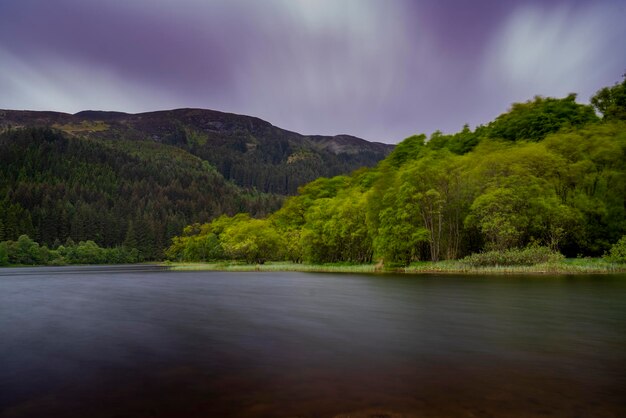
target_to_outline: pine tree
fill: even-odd
[[[123,245],[123,246],[128,248],[129,249],[136,249],[137,247],[137,237],[135,231],[134,225],[132,220],[129,220],[127,228],[125,238]]]
[[[152,228],[148,219],[144,215],[144,218],[138,219],[135,226],[137,246],[136,247],[140,252],[143,259],[154,259],[155,255],[155,245],[154,232]]]
[[[8,250],[6,242],[0,242],[0,266],[5,266],[9,264]]]

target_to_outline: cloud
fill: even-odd
[[[179,1],[113,0],[96,6],[75,0],[60,0],[53,8],[38,0],[30,0],[30,9],[24,4],[11,5],[13,19],[0,26],[0,49],[6,57],[0,70],[0,82],[8,93],[0,101],[1,106],[75,111],[85,107],[136,110],[148,107],[193,106],[256,115],[285,128],[312,133],[362,133],[354,128],[378,116],[410,86],[416,85],[408,75],[412,58],[423,44],[410,38],[408,20],[402,3],[387,4],[373,0],[285,0]],[[385,132],[382,121],[369,138],[376,138]]]
[[[581,100],[587,100],[590,90],[580,91],[583,87],[600,86],[608,79],[613,79],[620,74],[620,65],[624,65],[624,41],[626,34],[623,23],[624,12],[609,3],[598,3],[577,9],[565,4],[548,9],[532,4],[517,8],[504,22],[486,49],[483,65],[482,82],[484,87],[504,92],[509,99],[513,97],[516,101],[530,99],[534,94],[562,96],[572,92],[582,92]]]
[[[0,60],[4,69],[0,72],[0,89],[3,93],[0,98],[0,108],[39,110],[57,110],[73,113],[87,109],[117,110],[131,112],[154,110],[154,103],[174,103],[171,97],[158,94],[152,88],[124,80],[107,70],[100,68],[92,68],[82,63],[63,61],[57,57],[43,55],[26,61],[0,49]]]
[[[259,19],[261,38],[255,42],[255,48],[249,49],[237,74],[237,90],[241,99],[257,112],[272,115],[294,126],[303,125],[312,133],[316,126],[345,131],[358,120],[373,117],[375,112],[395,98],[400,90],[405,87],[407,62],[410,57],[409,39],[403,29],[402,18],[397,9],[378,2],[348,0],[340,2],[325,0],[318,1],[305,0],[290,2],[270,2],[273,13],[272,19]],[[273,100],[273,109],[267,109],[268,100]],[[289,6],[281,9],[280,4]]]
[[[597,0],[591,4],[576,0],[555,0],[448,2],[432,0],[263,0],[108,0],[104,2],[27,0],[0,2],[0,107],[76,111],[88,108],[134,112],[179,107],[200,107],[258,116],[281,127],[304,133],[334,134],[349,133],[373,140],[396,141],[417,132],[456,131],[466,122],[473,125],[489,121],[513,102],[526,100],[537,94],[561,96],[573,91],[586,100],[597,88],[614,83],[626,68],[624,0]]]

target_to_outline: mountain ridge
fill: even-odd
[[[364,166],[373,166],[393,150],[394,145],[368,141],[351,135],[343,134],[331,136],[317,135],[306,135],[283,129],[257,117],[197,108],[182,108],[138,113],[130,113],[111,111],[85,110],[74,114],[50,111],[0,109],[0,131],[24,127],[51,127],[70,135],[103,140],[124,140],[157,142],[179,147],[214,165],[225,177],[243,187],[250,187],[265,192],[284,194],[294,194],[299,186],[320,177],[326,177],[347,173]]]
[[[162,115],[175,113],[192,112],[204,113],[239,118],[251,119],[269,127],[273,127],[298,136],[318,140],[337,139],[350,141],[363,144],[371,144],[375,146],[381,146],[392,149],[395,145],[377,141],[371,141],[346,133],[331,135],[305,134],[282,128],[258,117],[235,113],[201,108],[176,108],[170,109],[132,113],[128,112],[101,110],[86,109],[75,113],[70,113],[57,111],[17,109],[0,109],[0,129],[6,129],[11,122],[24,122],[24,116],[35,116],[35,115],[56,117],[55,122],[59,122],[63,118],[65,123],[79,120],[104,121],[122,118],[132,119],[133,118],[141,118],[145,116]],[[10,126],[14,128],[26,127],[26,125],[14,125]],[[47,122],[41,126],[48,126]],[[19,118],[8,118],[11,116]],[[32,123],[32,118],[28,120]]]

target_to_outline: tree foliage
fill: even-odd
[[[458,134],[446,135],[435,133],[427,142],[422,134],[408,138],[375,168],[355,171],[352,175],[319,179],[299,189],[299,194],[288,199],[279,210],[265,219],[258,220],[240,215],[233,233],[223,235],[229,227],[220,227],[221,220],[195,228],[194,239],[214,234],[224,247],[232,248],[224,256],[239,259],[248,258],[232,249],[255,247],[265,241],[264,228],[279,236],[281,240],[272,240],[274,253],[292,261],[327,262],[366,262],[378,260],[393,264],[407,264],[417,260],[455,259],[486,251],[509,255],[511,260],[549,258],[558,251],[568,256],[600,256],[626,233],[626,122],[606,119],[600,122],[589,106],[577,104],[573,94],[561,99],[537,97],[529,102],[513,105],[510,111],[486,126],[477,127],[473,132],[466,126]],[[192,246],[193,240],[182,237],[175,240],[170,250],[177,254],[184,254],[176,246],[184,248],[183,239]],[[513,250],[527,247],[531,250]]]
[[[70,136],[48,129],[21,129],[8,131],[0,135],[0,240],[17,240],[21,234],[31,236],[43,245],[51,246],[57,241],[64,242],[69,238],[76,242],[91,240],[103,247],[125,246],[137,249],[141,260],[160,259],[171,238],[180,233],[185,225],[194,222],[206,222],[222,214],[233,214],[244,211],[263,216],[279,206],[282,197],[243,189],[227,181],[208,163],[177,148],[152,142],[118,140],[109,142]]]
[[[8,246],[6,242],[0,242],[0,266],[5,266],[9,264],[9,259]]]
[[[15,241],[11,240],[0,242],[0,266],[13,265],[54,265],[77,264],[110,264],[133,263],[141,260],[138,250],[125,247],[104,248],[100,247],[93,241],[83,241],[76,244],[70,239],[64,244],[49,248],[45,245],[41,245],[26,235],[22,235]]]
[[[0,263],[23,264],[106,262],[159,259],[168,243],[167,258],[198,261],[228,258],[256,263],[286,259],[298,262],[366,262],[381,260],[390,263],[407,264],[417,260],[457,259],[482,251],[504,251],[538,244],[567,255],[603,255],[626,233],[626,124],[619,115],[623,83],[600,91],[592,103],[605,115],[600,122],[590,106],[578,104],[573,94],[561,99],[536,97],[533,101],[518,104],[492,122],[472,130],[467,126],[455,134],[415,135],[404,140],[379,166],[329,178],[320,178],[303,186],[274,213],[282,198],[240,188],[227,181],[212,165],[182,148],[202,146],[204,139],[184,130],[162,142],[117,140],[105,141],[43,129],[9,130],[0,135],[0,242]],[[290,160],[291,164],[311,157],[303,150]],[[250,148],[250,144],[234,142],[230,145]]]
[[[508,112],[499,116],[487,126],[487,136],[494,138],[500,138],[512,141],[523,140],[538,141],[544,138],[547,134],[556,132],[565,127],[578,127],[598,120],[591,106],[576,103],[576,94],[571,94],[564,98],[560,99],[536,96],[532,101],[514,104]]]
[[[604,120],[626,120],[626,74],[624,74],[622,83],[616,83],[614,86],[601,88],[591,99],[591,103],[603,116]]]
[[[612,246],[609,253],[604,256],[609,261],[617,263],[626,263],[626,235],[624,235],[619,241]]]

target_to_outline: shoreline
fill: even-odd
[[[210,271],[233,272],[309,272],[313,273],[394,274],[412,275],[427,274],[500,275],[528,274],[537,275],[555,274],[572,275],[595,274],[613,274],[626,273],[626,264],[609,263],[601,259],[568,259],[554,263],[547,263],[530,266],[499,266],[473,267],[454,260],[434,262],[418,262],[406,267],[382,267],[378,264],[316,264],[281,262],[268,262],[264,264],[249,264],[231,261],[211,262],[153,262],[122,264],[77,264],[55,265],[12,265],[0,267],[0,273],[17,272],[25,272],[33,268],[50,267],[59,272],[78,270],[86,271],[92,269],[99,271],[104,267],[112,270],[137,269],[152,269],[164,271]]]
[[[626,265],[615,264],[606,262],[601,259],[571,259],[560,262],[540,264],[529,266],[505,266],[471,267],[456,261],[424,262],[415,263],[407,267],[383,268],[376,264],[303,264],[284,262],[269,262],[265,264],[248,264],[232,262],[165,262],[160,264],[174,271],[214,271],[237,272],[314,272],[347,273],[405,274],[409,275],[418,274],[491,274],[495,275],[510,274],[613,274],[626,272]]]

